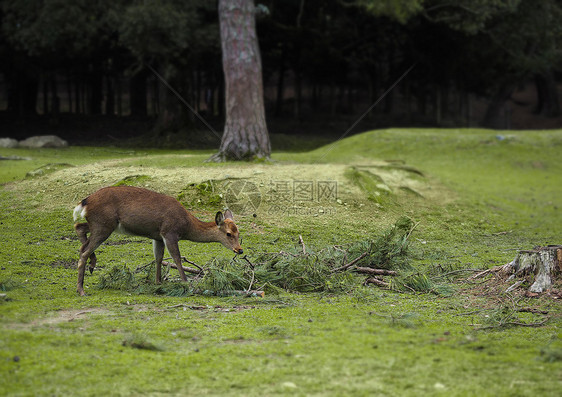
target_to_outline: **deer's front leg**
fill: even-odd
[[[178,243],[178,239],[174,237],[166,237],[165,240],[166,247],[168,251],[172,257],[176,265],[179,272],[180,276],[183,281],[187,281],[187,278],[183,269],[181,259],[181,255],[179,249]]]

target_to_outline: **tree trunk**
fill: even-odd
[[[223,64],[226,89],[226,122],[219,152],[211,158],[216,161],[233,160],[242,160],[256,158],[269,158],[271,150],[265,118],[261,61],[255,27],[254,4],[253,0],[219,0],[219,15]]]
[[[547,117],[555,117],[560,115],[560,108],[557,90],[556,82],[551,71],[535,75],[535,83],[537,91],[537,98],[538,100],[536,112]]]
[[[147,116],[147,70],[143,68],[131,77],[130,82],[130,111],[132,116],[143,117]]]

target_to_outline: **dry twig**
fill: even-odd
[[[248,287],[246,291],[248,294],[251,289],[255,280],[255,267],[253,263],[247,258],[247,255],[241,258],[244,259],[250,266],[251,272],[252,270],[251,280]]]
[[[349,263],[338,268],[332,270],[332,273],[340,271],[344,271],[353,266],[357,263],[362,259],[368,255],[367,251],[355,259]]]
[[[301,244],[302,248],[302,253],[305,254],[306,254],[306,249],[302,235],[299,235],[299,243]]]
[[[195,269],[190,267],[182,266],[182,269],[186,272],[193,274],[201,274],[203,273],[203,269]],[[163,261],[162,264],[162,265],[177,269],[177,265],[175,263]]]
[[[390,284],[378,278],[374,277],[370,277],[365,280],[365,284],[373,284],[381,287],[388,288],[390,287]]]

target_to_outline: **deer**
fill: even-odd
[[[79,254],[77,291],[80,296],[84,296],[84,278],[86,265],[89,258],[89,269],[92,274],[97,262],[95,251],[113,232],[144,237],[152,239],[156,268],[156,282],[161,284],[161,268],[165,247],[172,257],[182,280],[188,281],[181,264],[181,255],[177,241],[186,240],[197,242],[218,242],[238,254],[242,254],[243,250],[239,242],[239,230],[234,221],[232,212],[228,209],[223,213],[217,212],[214,221],[208,222],[201,221],[193,215],[175,198],[147,189],[130,186],[111,186],[98,190],[79,202],[73,212],[75,224],[74,228],[81,243]],[[86,219],[85,223],[75,222],[81,217]]]

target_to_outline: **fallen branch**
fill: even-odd
[[[206,290],[205,291],[197,292],[203,294],[201,295],[218,296],[222,297],[233,296],[258,297],[265,297],[265,291],[255,290],[250,290],[246,291],[236,290],[213,291]]]
[[[192,310],[204,310],[208,308],[207,306],[197,306],[182,304],[177,304],[175,305],[169,306],[166,308],[178,308],[182,307],[184,308],[188,308]]]
[[[203,269],[197,269],[189,267],[183,266],[182,265],[182,269],[186,272],[193,274],[199,274],[203,273]],[[175,263],[163,261],[162,264],[162,265],[177,269],[177,265]]]
[[[545,315],[549,313],[549,311],[532,308],[521,308],[516,310],[518,311],[516,312],[525,312],[537,314],[541,314]]]
[[[188,260],[186,257],[182,256],[181,259],[182,261],[190,264],[196,267],[202,272],[204,272],[203,268],[195,263],[195,262]]]
[[[306,249],[302,235],[299,235],[299,243],[301,244],[302,248],[302,253],[305,254],[306,254]]]
[[[246,292],[249,292],[251,289],[255,280],[255,267],[253,263],[247,258],[247,255],[246,255],[241,259],[243,259],[249,264],[252,271],[252,275],[251,280],[247,289]]]
[[[389,288],[390,286],[390,284],[378,278],[374,277],[370,277],[365,280],[365,284],[372,284],[376,285],[380,287]]]
[[[516,282],[508,288],[507,288],[505,292],[510,292],[517,288],[519,286],[525,281],[523,280],[521,280]]]
[[[365,252],[355,259],[349,263],[338,268],[332,270],[332,273],[336,273],[335,272],[347,270],[349,268],[353,266],[357,263],[362,259],[366,257],[368,254],[369,253]]]
[[[468,280],[472,280],[480,278],[485,276],[489,274],[496,273],[501,271],[508,265],[504,265],[502,266],[496,266],[490,269],[487,269],[469,277]]]
[[[384,269],[377,269],[366,267],[356,267],[354,270],[359,273],[373,275],[385,275],[394,276],[399,275],[397,271],[388,270]]]

